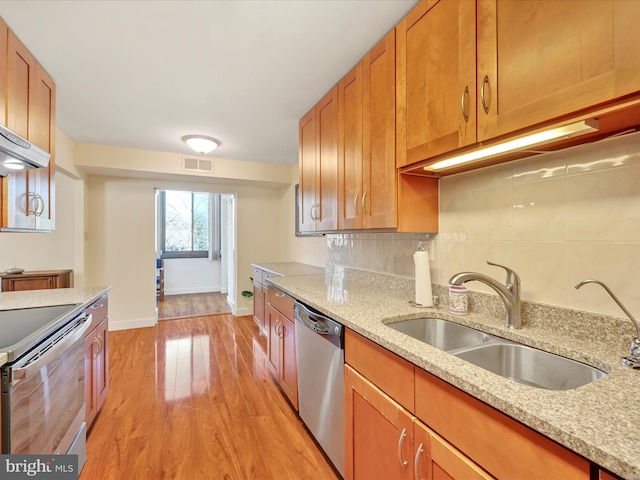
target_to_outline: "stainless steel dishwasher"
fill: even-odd
[[[340,474],[344,477],[344,340],[343,325],[296,301],[294,307],[298,384],[299,415]]]

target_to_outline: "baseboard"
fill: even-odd
[[[157,316],[156,318],[136,319],[125,320],[117,321],[109,321],[109,331],[113,331],[131,329],[147,327],[154,327],[157,323]]]
[[[253,313],[252,309],[248,308],[240,308],[236,310],[236,314],[235,312],[234,315],[239,317],[241,316],[245,316],[252,315]]]
[[[181,295],[185,294],[208,293],[220,293],[220,287],[211,287],[213,286],[208,287],[190,288],[177,288],[167,289],[165,285],[164,295]]]

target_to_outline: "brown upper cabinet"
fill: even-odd
[[[476,4],[471,1],[439,0],[426,0],[419,3],[397,26],[397,57],[396,61],[397,89],[396,117],[397,121],[397,166],[400,167],[474,143],[476,139],[475,81],[476,77],[475,40],[475,24]]]
[[[592,140],[638,123],[636,113],[620,115],[620,109],[640,106],[640,98],[630,102],[630,96],[639,93],[640,52],[635,46],[635,19],[640,17],[640,2],[600,0],[524,0],[515,2],[508,0],[422,0],[397,26],[397,167],[419,163],[426,166],[430,159],[462,149],[467,151],[488,142],[514,137],[526,132],[591,118],[600,121],[600,134],[589,135]],[[490,160],[480,165],[459,168],[451,173],[490,164]],[[520,158],[516,155],[506,159]]]
[[[588,109],[639,91],[640,63],[640,51],[637,47],[637,20],[640,16],[640,2],[601,0],[532,0],[515,2],[503,0],[478,0],[478,57],[477,96],[479,100],[478,115],[478,140],[481,141]]]
[[[299,226],[300,232],[328,231],[337,230],[338,196],[338,88],[336,85],[311,111],[299,121],[299,164],[300,186],[300,211]]]
[[[338,152],[339,166],[339,206],[338,225],[340,230],[352,229],[393,228],[397,227],[396,208],[395,128],[395,30],[392,30],[338,83],[339,124]]]
[[[6,98],[1,99],[6,103],[6,126],[50,153],[51,157],[48,168],[21,171],[13,173],[2,179],[2,213],[0,228],[8,230],[52,231],[55,226],[54,208],[55,204],[55,84],[52,79],[15,35],[6,25],[0,34],[6,43],[7,58],[0,58],[0,77],[6,80]]]

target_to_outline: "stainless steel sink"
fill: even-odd
[[[449,351],[480,345],[491,340],[491,336],[477,330],[444,320],[435,318],[421,318],[401,321],[394,323],[386,324],[391,328],[437,348],[442,350]]]
[[[492,372],[522,384],[550,390],[565,390],[576,388],[606,376],[605,372],[585,364],[523,345],[507,342],[493,343],[459,352],[454,355]]]
[[[391,328],[472,363],[480,367],[519,383],[539,388],[554,390],[565,390],[579,387],[608,375],[599,369],[566,358],[494,336],[471,328],[438,318],[420,318],[387,324]]]

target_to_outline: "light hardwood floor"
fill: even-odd
[[[157,300],[159,320],[218,314],[223,313],[230,313],[230,309],[228,304],[226,295],[218,292],[213,292],[209,293],[203,293],[172,295],[165,295],[163,301]]]
[[[110,332],[110,391],[103,407],[88,435],[86,463],[79,480],[171,479],[176,480],[250,479],[335,480],[339,478],[310,436],[292,407],[285,399],[266,367],[265,338],[260,337],[251,317],[236,317],[226,314],[160,322],[156,327]]]

